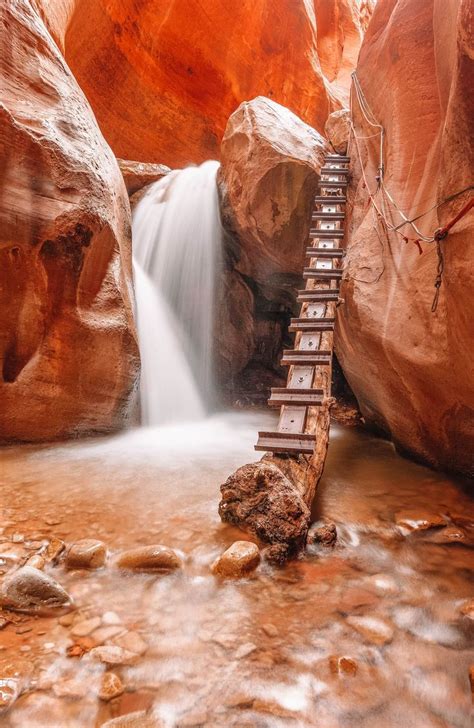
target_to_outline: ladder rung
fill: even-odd
[[[345,251],[340,248],[324,248],[317,246],[313,246],[306,249],[306,256],[314,258],[322,258],[326,259],[337,258],[343,258]]]
[[[303,331],[309,333],[323,331],[330,331],[334,330],[335,318],[330,318],[302,317],[304,318],[292,318],[289,329],[290,332],[296,332]]]
[[[336,188],[347,187],[348,183],[347,179],[342,180],[342,179],[337,181],[325,180],[320,179],[320,180],[319,184],[320,188]]]
[[[344,196],[335,195],[331,196],[316,196],[314,199],[314,203],[319,205],[320,204],[344,204],[347,202],[347,198]]]
[[[294,405],[309,406],[318,406],[322,404],[324,393],[322,389],[306,389],[284,388],[271,388],[271,396],[267,403],[271,406],[281,406],[286,405],[290,406]]]
[[[338,280],[342,278],[343,271],[340,269],[321,269],[306,267],[303,271],[303,279],[324,280]]]
[[[312,216],[312,220],[345,220],[345,212],[313,212]]]
[[[325,161],[335,162],[348,163],[350,162],[350,157],[343,155],[329,154],[325,156]]]
[[[255,446],[255,450],[260,451],[288,453],[295,453],[312,454],[315,448],[315,436],[307,433],[266,432],[259,432],[258,442]]]
[[[314,289],[312,290],[304,289],[298,291],[297,301],[301,303],[309,303],[328,302],[333,301],[337,302],[339,298],[340,289],[332,289],[322,290]]]
[[[331,360],[331,352],[322,351],[300,350],[296,350],[284,350],[282,359],[279,363],[283,366],[291,366],[297,364],[322,365],[329,365]]]
[[[349,174],[349,170],[348,168],[338,167],[334,168],[326,167],[322,167],[319,174],[326,175],[332,174],[337,175],[345,175]]]
[[[328,229],[324,229],[312,228],[310,231],[310,238],[343,238],[344,236],[344,230],[338,229],[332,230]]]

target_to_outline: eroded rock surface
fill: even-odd
[[[219,513],[222,520],[242,528],[254,534],[263,541],[272,544],[284,544],[286,548],[285,557],[297,551],[304,544],[310,520],[310,511],[296,487],[275,465],[265,462],[259,462],[240,467],[221,487],[222,497],[219,506]]]
[[[437,312],[431,312],[438,261],[435,246],[422,243],[422,256],[415,245],[374,226],[374,218],[362,174],[361,163],[372,191],[376,188],[378,157],[378,138],[359,141],[362,163],[358,159],[356,145],[351,153],[354,184],[350,191],[351,218],[342,294],[345,304],[339,308],[336,342],[337,355],[360,406],[365,420],[389,433],[400,448],[438,467],[474,474],[474,381],[472,370],[473,317],[469,315],[468,296],[474,285],[471,245],[474,229],[473,209],[452,230],[442,247],[444,254],[444,271]],[[376,118],[385,128],[385,185],[398,205],[409,217],[418,215],[450,195],[473,183],[474,147],[468,141],[474,133],[472,6],[469,0],[419,0],[410,4],[397,0],[379,0],[361,50],[357,73],[364,93]],[[418,220],[419,230],[428,235],[453,218],[469,200],[473,190]],[[358,136],[367,136],[377,131],[364,120],[355,103],[355,120]],[[407,225],[402,232],[414,240],[419,235]],[[394,222],[401,222],[398,213],[393,213]]]
[[[130,214],[126,192],[116,160],[101,134],[88,103],[64,61],[58,43],[72,3],[36,3],[29,0],[7,0],[2,4],[1,43],[2,105],[0,114],[1,166],[0,235],[0,401],[0,440],[47,440],[94,431],[108,431],[120,427],[128,417],[138,365],[138,354],[131,308]]]

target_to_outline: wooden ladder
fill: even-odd
[[[349,168],[349,157],[327,154],[321,173],[319,194],[314,198],[311,227],[306,255],[310,265],[303,268],[303,277],[306,282],[306,288],[299,291],[297,300],[302,304],[299,317],[291,320],[290,331],[296,334],[294,349],[284,350],[281,365],[289,367],[287,388],[273,388],[268,405],[281,407],[277,431],[272,432],[260,432],[255,450],[276,453],[313,454],[316,446],[317,432],[311,422],[312,412],[331,396],[331,372],[336,305],[339,297],[339,284],[342,274],[340,267],[344,252],[340,246],[344,233],[343,228]]]

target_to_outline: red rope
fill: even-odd
[[[466,215],[469,210],[474,206],[474,196],[471,199],[449,223],[445,227],[441,228],[434,233],[435,240],[440,240],[444,239],[447,235],[449,231],[461,218]]]

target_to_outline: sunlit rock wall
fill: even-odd
[[[2,94],[0,109],[0,431],[0,440],[41,440],[114,429],[127,421],[138,364],[131,303],[130,212],[124,183],[113,154],[102,137],[88,103],[66,65],[61,52],[62,31],[73,7],[65,1],[40,5],[30,0],[4,0],[1,7],[0,31]]]
[[[322,131],[328,114],[339,107],[347,87],[349,69],[354,65],[362,35],[362,28],[369,0],[246,0],[232,2],[217,0],[176,0],[169,2],[154,0],[76,0],[66,36],[66,59],[90,102],[105,136],[117,156],[127,159],[164,163],[174,167],[219,156],[220,144],[228,118],[241,102],[262,95],[275,100],[299,115],[304,121]]]
[[[367,420],[389,432],[400,447],[437,466],[474,473],[474,319],[472,315],[474,210],[455,226],[444,244],[445,268],[437,312],[431,313],[437,265],[435,246],[424,244],[422,256],[414,245],[374,228],[374,218],[354,146],[352,152],[354,179],[351,192],[351,218],[345,279],[341,293],[346,303],[340,307],[336,343],[337,354]],[[386,186],[401,208],[412,216],[430,208],[436,202],[473,183],[474,157],[474,99],[472,88],[474,73],[473,13],[471,0],[379,0],[361,50],[358,73],[363,89],[376,117],[385,127]],[[449,221],[472,195],[472,191],[423,218],[419,223],[423,232],[432,232]],[[362,162],[370,187],[375,190],[377,139],[360,140]],[[364,121],[356,106],[355,117],[359,136],[368,136],[376,131]],[[406,228],[409,238],[416,238],[416,232]]]

